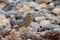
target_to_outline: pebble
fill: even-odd
[[[23,12],[25,12],[31,9],[29,7],[25,5],[26,6],[24,6],[18,11]]]
[[[41,17],[35,17],[35,21],[39,22],[40,21],[44,20],[46,18],[43,16]]]
[[[44,28],[50,28],[51,29],[59,27],[58,25],[52,24],[47,21],[43,21],[45,22],[41,22],[40,25],[41,26]]]
[[[57,16],[56,18],[56,22],[59,23],[60,23],[60,16]]]
[[[28,39],[26,40],[30,40],[32,39]]]
[[[40,22],[40,26],[43,26],[47,24],[51,24],[49,21],[45,20]]]
[[[41,5],[40,3],[38,7],[41,8],[46,8],[47,6],[47,4],[45,3],[41,3]]]
[[[33,8],[38,6],[38,4],[34,2],[30,2],[29,1],[28,6]]]
[[[39,24],[35,22],[31,22],[31,26],[34,28],[39,28],[40,25]]]
[[[37,3],[42,3],[40,2],[48,3],[52,1],[53,0],[36,0]]]
[[[60,7],[55,7],[57,8],[54,8],[52,12],[58,15],[60,14]]]
[[[52,1],[53,0],[43,0],[43,2],[48,3]]]
[[[4,31],[4,28],[1,24],[0,26],[0,35],[2,35]]]
[[[16,6],[16,4],[14,3],[7,3],[3,8],[4,11],[9,11],[15,8]]]
[[[10,24],[9,25],[9,20],[5,18],[5,15],[0,15],[0,19],[1,17],[0,21],[0,25],[9,26]]]
[[[60,33],[60,27],[56,28],[52,30]]]

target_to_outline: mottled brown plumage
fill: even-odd
[[[27,13],[29,14],[26,14],[26,16],[22,23],[18,25],[20,26],[18,27],[28,27],[32,21],[33,19],[33,17],[31,13]]]

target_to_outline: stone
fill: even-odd
[[[37,3],[43,3],[41,2],[48,3],[52,1],[53,0],[36,0]]]
[[[8,18],[7,20],[5,16],[6,15],[0,15],[0,25],[2,25],[6,26],[10,25],[9,22]]]
[[[14,35],[9,35],[8,38],[12,40],[16,40],[16,36]]]
[[[1,9],[5,11],[5,12],[10,11],[13,9],[15,9],[16,5],[16,3],[11,3],[7,2],[9,3],[5,3],[7,4]]]
[[[7,38],[3,38],[0,40],[9,40]]]
[[[6,4],[2,3],[0,5],[0,12],[3,11],[2,9],[5,5]]]
[[[50,22],[46,20],[40,22],[40,26],[42,26],[42,27],[47,24],[50,24]]]
[[[25,4],[23,7],[18,10],[21,12],[25,12],[31,9],[27,6]]]
[[[7,3],[9,1],[7,0],[1,0],[1,2]]]
[[[4,32],[4,28],[1,24],[0,27],[0,35],[2,35],[5,31]]]
[[[39,24],[35,22],[31,22],[30,27],[31,27],[33,32],[36,32],[37,30],[40,26]]]
[[[46,8],[47,6],[47,4],[45,3],[41,3],[41,5],[40,3],[38,7],[41,8]]]
[[[47,28],[51,29],[59,27],[58,25],[52,24],[48,22],[50,21],[42,21],[40,24],[40,26],[44,27],[42,28]]]
[[[28,39],[26,40],[30,40],[32,39]]]
[[[56,22],[59,23],[60,23],[60,16],[57,16],[56,18]]]
[[[43,0],[43,2],[48,3],[52,1],[53,0]]]
[[[39,17],[35,17],[35,21],[39,22],[45,19],[45,17],[43,16]]]
[[[56,28],[52,30],[57,32],[60,33],[60,27]]]
[[[37,7],[38,9],[39,4],[38,4],[34,2],[30,2],[29,1],[28,6],[32,8]]]
[[[58,15],[60,14],[60,7],[57,7],[53,9],[52,12]]]

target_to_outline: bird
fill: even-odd
[[[29,14],[26,14],[26,16],[22,22],[23,23],[19,24],[19,27],[28,27],[32,21],[33,19],[33,15],[31,13],[27,13]]]

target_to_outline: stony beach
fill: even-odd
[[[0,0],[0,40],[60,40],[60,0]]]

